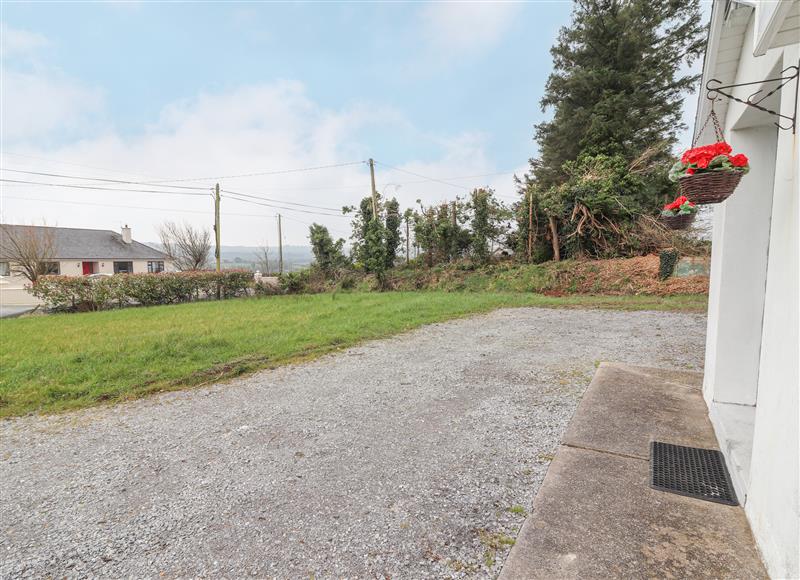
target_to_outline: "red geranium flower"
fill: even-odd
[[[700,168],[706,168],[711,160],[718,155],[728,155],[732,150],[731,146],[725,142],[721,141],[713,144],[698,147],[687,150],[682,156],[681,161],[687,165],[695,164]]]
[[[663,209],[666,210],[672,210],[679,209],[681,205],[687,202],[689,200],[684,196],[680,196],[675,199],[672,203],[665,205]],[[693,203],[690,205],[694,205]]]
[[[748,159],[743,153],[728,157],[731,163],[735,167],[746,167],[750,161]]]

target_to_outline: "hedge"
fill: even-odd
[[[28,290],[31,294],[45,302],[48,307],[55,310],[77,311],[100,310],[137,304],[146,305],[171,304],[205,299],[226,298],[249,295],[254,283],[252,272],[245,270],[226,270],[219,273],[211,271],[168,272],[140,274],[119,274],[95,278],[67,276],[41,276]]]

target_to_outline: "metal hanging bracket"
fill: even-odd
[[[762,111],[779,118],[775,124],[779,129],[796,131],[798,88],[798,78],[800,71],[799,66],[790,66],[783,70],[780,77],[751,82],[728,85],[721,85],[718,79],[710,79],[706,84],[707,96],[712,102],[718,100],[722,96]],[[794,103],[792,117],[788,116],[760,105],[765,100],[788,84],[795,80]],[[760,89],[748,96],[745,101],[725,91],[739,87],[765,84],[763,83],[778,83],[774,88],[762,96],[755,98],[765,90]],[[782,124],[784,120],[789,122],[786,125]]]

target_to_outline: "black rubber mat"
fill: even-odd
[[[651,445],[650,461],[651,487],[658,490],[729,505],[738,505],[738,503],[722,452],[715,450],[688,447],[653,441]]]

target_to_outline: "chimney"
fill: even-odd
[[[129,228],[127,224],[121,228],[121,233],[123,242],[127,244],[131,244],[132,242],[132,236],[130,226]]]

